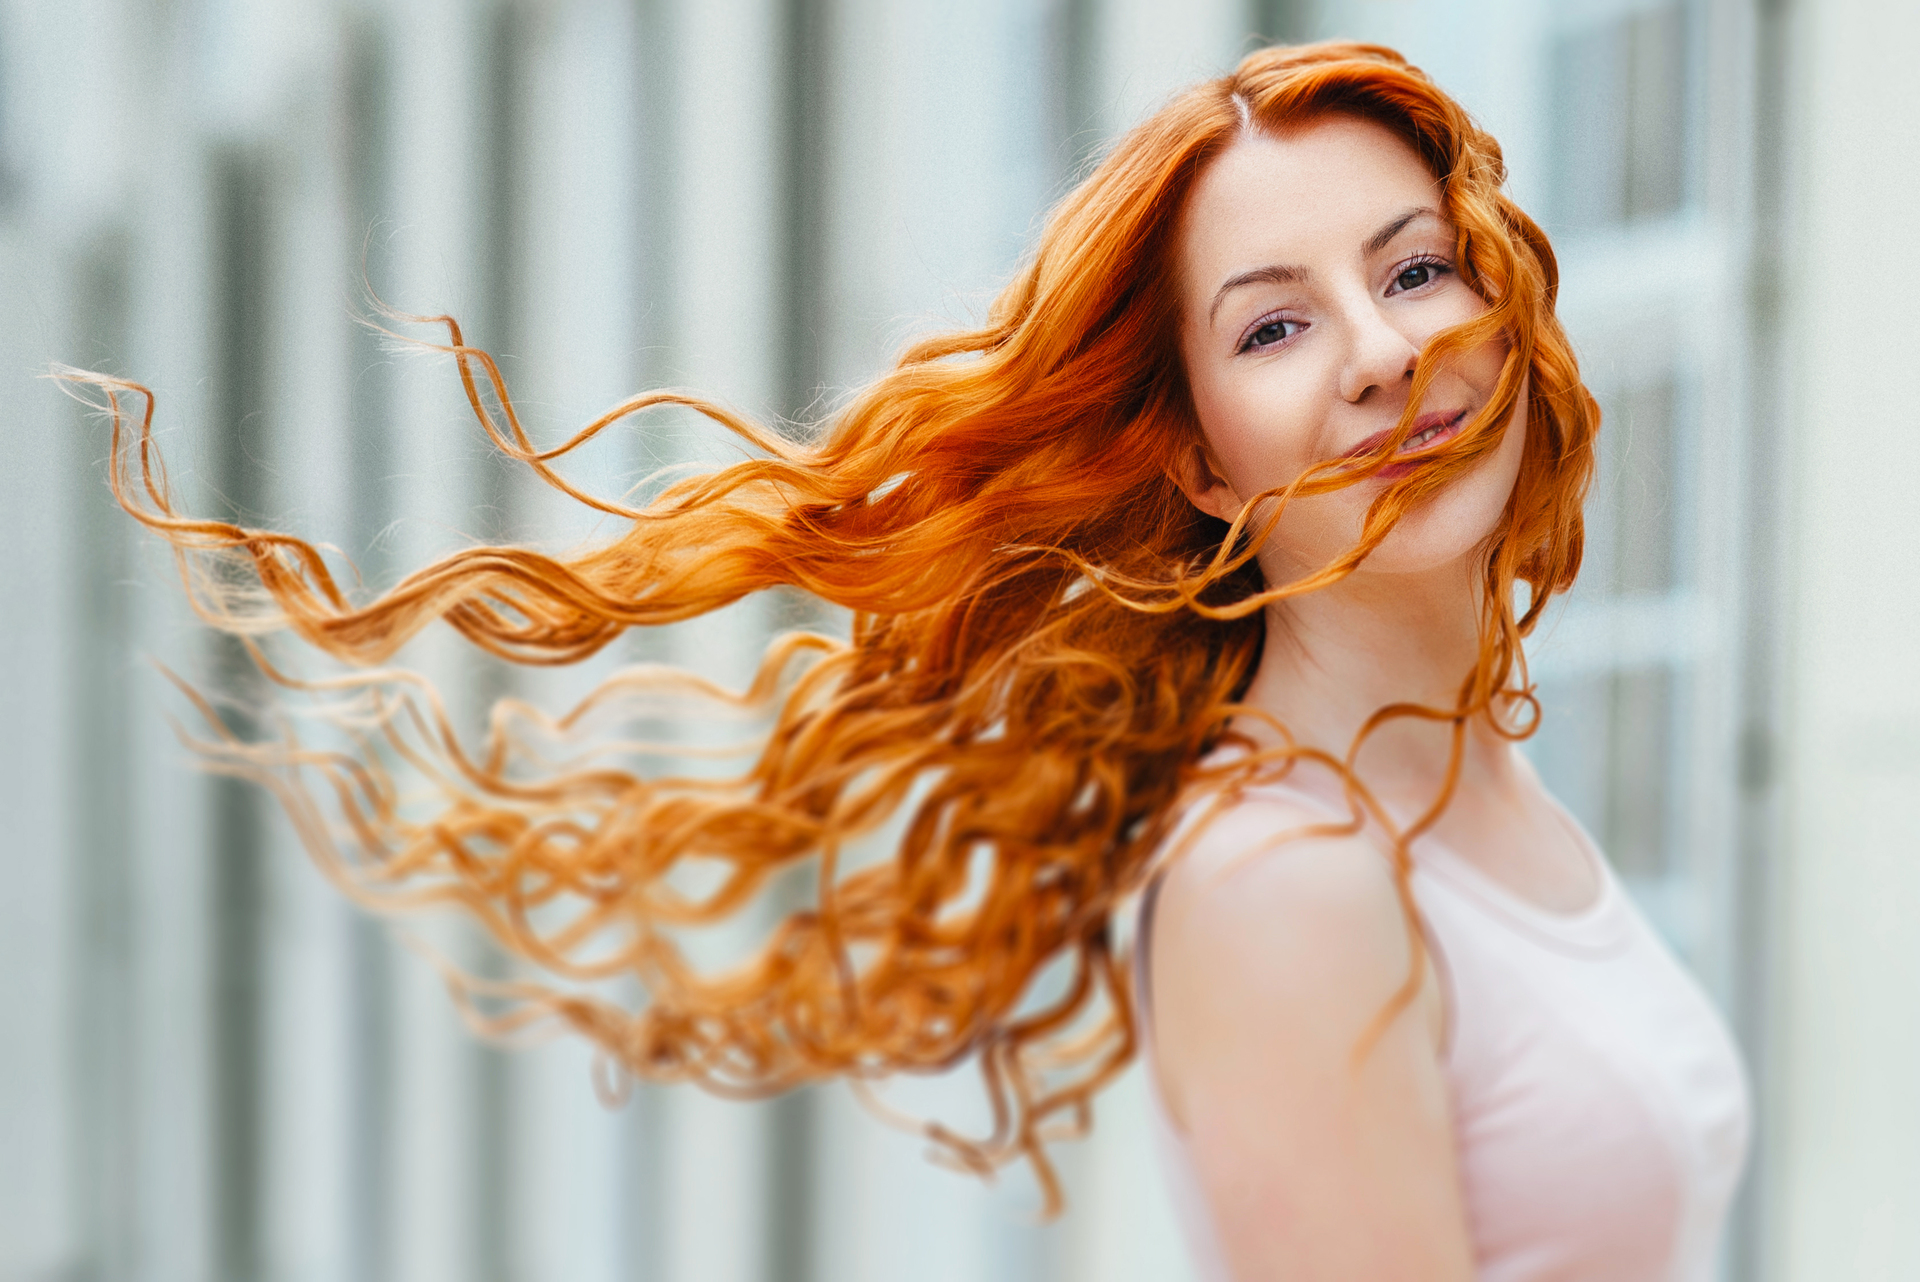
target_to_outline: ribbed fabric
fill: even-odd
[[[1597,902],[1578,914],[1549,913],[1524,901],[1450,850],[1426,838],[1416,844],[1413,890],[1429,931],[1446,1002],[1448,1039],[1445,1055],[1461,1180],[1480,1282],[1706,1282],[1713,1277],[1720,1230],[1744,1161],[1749,1131],[1748,1091],[1739,1054],[1714,1007],[1629,900],[1591,840],[1562,812],[1598,871],[1601,889]],[[1205,1282],[1231,1282],[1182,1142],[1167,1121],[1156,1084],[1152,1092],[1169,1188]],[[1152,893],[1143,900],[1137,956],[1144,963],[1150,941]],[[1283,785],[1264,785],[1313,806],[1313,800]]]

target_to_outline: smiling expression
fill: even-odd
[[[1313,463],[1368,453],[1386,441],[1406,408],[1421,347],[1436,333],[1483,313],[1488,304],[1459,276],[1455,228],[1444,218],[1441,186],[1410,146],[1379,124],[1336,114],[1279,136],[1245,135],[1215,160],[1197,182],[1182,219],[1178,246],[1182,352],[1206,449],[1188,461],[1180,486],[1204,512],[1232,521],[1247,498],[1290,482]],[[1334,492],[1295,499],[1259,558],[1270,584],[1317,570],[1358,542],[1366,507],[1389,481],[1420,466],[1419,456],[1452,438],[1492,396],[1508,351],[1498,339],[1474,349],[1439,370],[1397,458],[1373,477]],[[1497,525],[1519,470],[1526,405],[1522,394],[1498,445],[1461,478],[1405,516],[1360,567],[1363,574],[1422,572],[1473,556]]]

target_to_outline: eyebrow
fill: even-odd
[[[1269,265],[1237,274],[1223,283],[1216,292],[1209,313],[1209,325],[1213,322],[1226,295],[1236,289],[1252,284],[1285,284],[1303,282],[1310,274],[1303,266]],[[1383,226],[1363,244],[1364,254],[1371,256],[1387,246],[1412,222],[1424,215],[1437,216],[1436,210],[1423,206],[1407,210]]]
[[[1384,226],[1365,242],[1364,252],[1369,255],[1376,253],[1387,246],[1394,238],[1412,222],[1423,215],[1438,215],[1432,208],[1423,206],[1409,210]]]

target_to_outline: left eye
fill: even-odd
[[[1429,261],[1411,263],[1402,269],[1394,278],[1393,284],[1397,292],[1404,292],[1419,288],[1431,282],[1445,270],[1441,264]]]

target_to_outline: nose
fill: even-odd
[[[1349,339],[1346,359],[1340,373],[1339,393],[1346,402],[1358,404],[1377,391],[1390,391],[1410,383],[1420,348],[1406,334],[1392,324],[1373,298],[1366,296],[1354,299],[1346,311],[1345,325]]]

